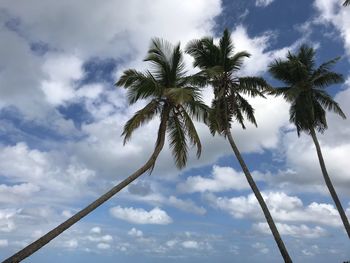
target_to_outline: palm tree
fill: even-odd
[[[347,233],[350,239],[350,225],[340,201],[328,174],[316,134],[316,131],[323,133],[327,128],[326,114],[326,110],[335,112],[344,119],[347,118],[340,107],[326,91],[327,87],[332,84],[342,83],[344,80],[341,74],[331,71],[332,68],[339,59],[337,58],[327,61],[316,68],[315,63],[315,50],[307,45],[302,45],[296,55],[288,53],[286,60],[277,60],[269,65],[269,70],[273,77],[285,83],[286,87],[276,89],[276,94],[281,95],[291,104],[290,111],[290,122],[294,123],[297,129],[298,137],[302,131],[312,136],[315,145],[319,161],[325,182],[328,188],[342,220]]]
[[[350,0],[346,0],[343,4],[345,6],[350,5]]]
[[[158,39],[154,39],[148,52],[148,55],[145,60],[151,63],[153,67],[152,72],[148,71],[143,73],[132,69],[126,70],[116,84],[118,86],[124,86],[127,90],[127,95],[130,105],[141,99],[148,99],[149,101],[147,105],[136,113],[126,124],[122,135],[124,136],[124,144],[130,139],[133,132],[140,126],[145,124],[157,116],[161,117],[157,137],[154,150],[150,158],[141,168],[79,212],[57,227],[3,262],[18,262],[29,256],[63,232],[109,199],[140,176],[147,171],[152,171],[165,142],[166,132],[168,135],[170,144],[177,168],[182,168],[186,165],[188,152],[188,144],[190,143],[197,148],[197,158],[201,153],[201,142],[191,119],[201,120],[205,119],[209,108],[202,102],[198,83],[202,83],[203,78],[200,75],[186,76],[184,69],[183,55],[179,44],[174,47],[167,42]]]
[[[208,121],[208,125],[212,134],[218,133],[228,139],[233,151],[239,162],[248,182],[258,201],[263,211],[265,217],[285,262],[292,262],[287,250],[283,242],[267,206],[253,178],[238,149],[230,131],[233,120],[237,121],[245,130],[244,122],[246,117],[252,123],[257,125],[254,115],[254,109],[249,103],[243,95],[248,95],[253,97],[258,96],[264,97],[263,92],[270,87],[263,78],[257,77],[238,77],[237,74],[243,63],[243,59],[251,55],[244,51],[233,54],[234,47],[231,40],[229,31],[226,29],[217,46],[212,38],[207,37],[199,40],[194,40],[189,43],[185,51],[194,57],[194,67],[198,67],[207,74],[214,91],[214,95]]]

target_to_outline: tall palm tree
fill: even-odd
[[[350,5],[350,0],[346,0],[343,4],[345,6]]]
[[[324,179],[342,220],[347,233],[350,239],[350,225],[340,201],[328,174],[316,134],[316,131],[323,132],[327,129],[326,110],[334,112],[345,119],[345,115],[339,106],[327,92],[326,88],[332,84],[342,83],[344,80],[341,74],[331,71],[332,68],[339,59],[339,57],[328,61],[322,64],[318,67],[315,66],[315,49],[306,45],[302,45],[296,54],[288,53],[286,60],[277,60],[269,65],[269,70],[273,77],[285,83],[286,87],[279,88],[275,91],[277,95],[282,95],[287,101],[291,103],[290,112],[290,122],[294,123],[299,137],[301,132],[305,132],[311,136],[315,145],[319,161]]]
[[[151,156],[145,164],[133,174],[66,221],[3,262],[18,262],[29,256],[63,232],[109,199],[144,173],[153,170],[157,158],[163,148],[167,132],[170,144],[177,168],[182,168],[186,165],[188,152],[188,144],[190,143],[197,148],[197,158],[201,153],[201,142],[191,119],[201,120],[205,119],[209,108],[202,102],[198,83],[204,83],[200,75],[187,76],[184,68],[183,55],[179,44],[173,48],[168,42],[158,39],[153,39],[145,61],[150,62],[153,67],[152,71],[141,72],[131,69],[125,71],[119,80],[115,85],[127,88],[127,95],[130,105],[141,99],[145,99],[149,100],[148,104],[136,113],[126,124],[122,135],[124,136],[124,144],[130,139],[132,134],[137,128],[158,116],[160,117],[160,122],[154,150]]]
[[[214,95],[208,121],[208,125],[212,134],[218,133],[228,139],[233,151],[239,162],[248,182],[258,201],[263,211],[265,217],[285,262],[292,262],[287,250],[283,242],[267,206],[254,180],[237,147],[230,130],[233,120],[237,121],[245,130],[244,120],[246,119],[257,126],[254,114],[254,109],[244,97],[245,94],[253,97],[258,96],[264,97],[263,92],[270,87],[263,78],[257,77],[240,77],[236,75],[243,63],[244,58],[251,56],[246,51],[234,53],[234,47],[231,40],[229,31],[226,29],[218,44],[215,44],[213,38],[208,37],[191,41],[185,51],[194,57],[194,67],[198,67],[207,74],[214,91]]]

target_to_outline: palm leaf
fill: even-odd
[[[229,61],[226,66],[225,64],[224,68],[228,70],[225,71],[236,71],[240,70],[243,64],[244,59],[250,57],[250,55],[249,53],[245,51],[235,53],[231,58],[230,56]]]
[[[179,119],[177,115],[179,113],[175,112],[172,112],[172,116],[169,119],[167,128],[169,139],[170,147],[172,151],[172,153],[175,159],[175,163],[178,168],[180,169],[184,167],[186,165],[187,161],[188,148],[187,143],[187,139],[185,134],[185,130],[184,123]]]
[[[122,136],[124,136],[124,143],[125,145],[128,140],[130,140],[132,134],[135,130],[136,129],[142,125],[148,122],[159,112],[160,106],[159,101],[158,101],[154,99],[152,101],[147,104],[144,108],[136,112],[133,117],[129,120],[127,122],[124,127],[123,131]]]
[[[120,86],[124,86],[127,90],[127,97],[130,104],[134,103],[140,99],[144,99],[152,96],[157,97],[161,96],[161,89],[152,74],[148,70],[146,73],[142,73],[135,70],[126,70],[115,85]]]
[[[191,118],[186,111],[181,111],[181,113],[183,120],[184,126],[186,129],[186,133],[188,137],[190,140],[191,144],[197,148],[197,158],[199,158],[201,154],[202,148],[200,140],[198,134]]]
[[[319,90],[314,92],[315,96],[315,98],[323,107],[329,111],[332,111],[340,116],[344,119],[346,119],[346,116],[340,107],[338,103],[334,101],[332,97],[324,91]]]
[[[251,97],[254,97],[259,96],[265,98],[264,93],[273,91],[272,87],[262,78],[260,77],[240,77],[239,80],[239,86],[235,89],[238,93],[247,95]]]

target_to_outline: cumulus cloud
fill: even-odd
[[[182,242],[182,246],[185,248],[192,249],[198,249],[199,247],[199,245],[197,241],[189,240]]]
[[[8,240],[6,239],[0,239],[0,247],[7,247],[8,245]]]
[[[29,183],[23,183],[21,184],[16,184],[11,186],[9,185],[1,184],[0,187],[0,202],[7,203],[15,203],[26,200],[29,197],[40,190],[40,187],[36,185]]]
[[[333,25],[340,34],[334,35],[335,37],[339,37],[343,40],[345,49],[349,58],[350,56],[350,30],[349,26],[350,22],[350,10],[341,6],[342,2],[335,0],[315,0],[314,5],[319,14],[315,22],[323,24],[329,24]]]
[[[131,223],[140,224],[155,224],[166,225],[172,223],[173,221],[169,215],[163,210],[157,207],[149,211],[139,208],[132,208],[134,207],[127,208],[123,208],[119,206],[110,209],[110,212],[113,217],[127,221]]]
[[[76,239],[72,239],[67,241],[66,241],[63,246],[70,249],[74,249],[78,247],[79,244],[77,240]]]
[[[91,241],[92,242],[111,242],[113,241],[113,237],[111,235],[95,236],[89,236],[91,235],[87,236],[87,240]]]
[[[259,35],[255,36],[248,36],[247,28],[243,25],[239,25],[234,28],[231,34],[232,39],[235,47],[235,52],[242,51],[246,51],[250,53],[251,57],[245,59],[241,70],[239,74],[244,76],[245,75],[251,76],[252,75],[260,75],[266,72],[268,66],[274,59],[285,56],[289,50],[291,50],[298,46],[301,41],[301,39],[298,40],[290,46],[287,46],[280,49],[273,50],[269,50],[269,44],[274,38],[277,32],[271,32],[267,31]]]
[[[101,232],[101,228],[99,227],[95,227],[91,228],[90,232],[96,234],[100,234]]]
[[[257,249],[260,253],[265,254],[269,253],[269,249],[266,245],[266,244],[259,242],[257,242],[251,245],[253,247],[251,248]]]
[[[295,196],[290,196],[282,192],[270,192],[266,193],[262,193],[263,197],[269,208],[273,218],[277,221],[288,222],[305,222],[337,227],[341,226],[341,221],[338,213],[334,206],[330,204],[320,203],[313,202],[306,206],[303,203],[301,199]],[[224,197],[217,197],[209,193],[206,198],[213,206],[222,210],[228,213],[235,218],[248,218],[256,220],[259,220],[263,218],[263,214],[259,205],[254,195],[242,196],[230,198]]]
[[[142,231],[135,228],[132,228],[129,232],[128,230],[128,235],[133,237],[137,237],[138,238],[143,237],[143,233]]]
[[[244,175],[242,172],[238,172],[234,169],[230,167],[222,167],[214,165],[212,170],[212,174],[211,178],[204,177],[200,176],[192,176],[188,177],[184,183],[180,183],[177,187],[179,191],[188,193],[201,192],[219,192],[231,190],[242,190],[250,188]],[[262,175],[256,171],[253,175],[257,180],[262,179]]]
[[[19,210],[11,209],[0,209],[0,232],[12,232],[16,227],[14,220],[14,217],[20,212]]]
[[[304,224],[298,225],[291,225],[287,224],[277,223],[276,225],[281,235],[287,235],[292,236],[296,238],[317,238],[325,236],[329,233],[323,228],[318,226],[312,228]],[[267,223],[263,222],[260,222],[256,224],[253,224],[253,229],[261,233],[267,234],[270,235],[271,231]]]
[[[50,196],[57,195],[63,198],[73,196],[79,194],[79,189],[84,189],[89,180],[94,176],[94,172],[85,168],[78,164],[74,164],[74,161],[70,163],[63,159],[63,163],[59,161],[65,156],[60,156],[53,152],[45,152],[30,149],[25,143],[18,143],[18,144],[1,148],[0,153],[0,168],[2,175],[9,181],[13,183],[26,182],[21,184],[17,184],[13,186],[1,185],[0,192],[10,192],[19,194],[16,198],[32,196],[35,193],[50,192]],[[8,161],[10,158],[11,162]]]
[[[98,243],[97,246],[98,249],[105,250],[111,248],[111,245],[106,243]]]
[[[255,5],[261,7],[265,7],[271,4],[274,0],[256,0]]]
[[[184,211],[189,212],[200,215],[204,215],[206,213],[206,209],[202,207],[198,207],[192,200],[186,199],[188,200],[183,200],[178,198],[174,196],[170,196],[169,199],[169,205],[171,205],[179,209]]]

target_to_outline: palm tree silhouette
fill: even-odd
[[[124,86],[127,90],[127,95],[130,105],[141,99],[146,99],[150,100],[146,106],[137,112],[126,124],[122,135],[124,136],[124,144],[130,139],[134,130],[158,116],[160,117],[160,122],[154,150],[151,156],[148,160],[141,168],[86,207],[64,222],[40,238],[9,258],[4,261],[6,263],[18,262],[29,256],[45,245],[88,214],[94,210],[147,171],[152,172],[158,156],[163,148],[165,141],[166,133],[168,133],[170,144],[177,168],[182,168],[186,165],[188,152],[188,144],[190,143],[197,148],[197,157],[199,158],[201,154],[201,143],[192,120],[195,119],[200,121],[206,118],[208,111],[208,107],[202,102],[200,92],[199,85],[205,83],[203,78],[199,75],[186,76],[184,68],[183,55],[179,44],[174,47],[169,43],[160,39],[153,39],[145,61],[151,62],[153,71],[139,72],[132,69],[125,71],[116,84],[118,86]]]
[[[243,63],[243,59],[251,55],[244,51],[233,54],[234,47],[231,40],[229,31],[226,29],[217,46],[212,38],[207,37],[199,40],[194,40],[189,43],[186,50],[194,59],[194,66],[200,68],[208,77],[209,82],[212,86],[214,91],[214,95],[208,121],[208,125],[212,134],[218,133],[228,139],[234,153],[239,162],[248,182],[258,201],[263,211],[265,217],[285,262],[292,262],[287,250],[283,242],[267,206],[256,184],[236,145],[231,133],[231,126],[233,121],[236,121],[245,129],[244,121],[246,117],[253,124],[257,125],[254,115],[254,109],[242,95],[257,96],[264,97],[264,92],[270,88],[263,78],[257,77],[238,77],[237,73],[240,69]]]
[[[350,5],[350,0],[346,0],[343,4],[345,6]]]
[[[311,136],[315,145],[319,161],[324,179],[335,204],[340,215],[346,231],[350,239],[350,225],[340,201],[328,174],[319,143],[316,135],[316,131],[323,133],[327,129],[326,110],[334,112],[345,119],[345,115],[339,106],[327,92],[326,88],[332,84],[342,83],[344,81],[342,75],[330,70],[340,58],[336,58],[328,61],[316,68],[315,63],[315,49],[306,45],[302,45],[296,54],[288,53],[286,60],[277,60],[269,65],[269,70],[273,77],[285,83],[287,87],[278,88],[274,91],[277,95],[281,95],[291,104],[290,111],[290,122],[294,123],[299,137],[301,132],[305,132]]]

